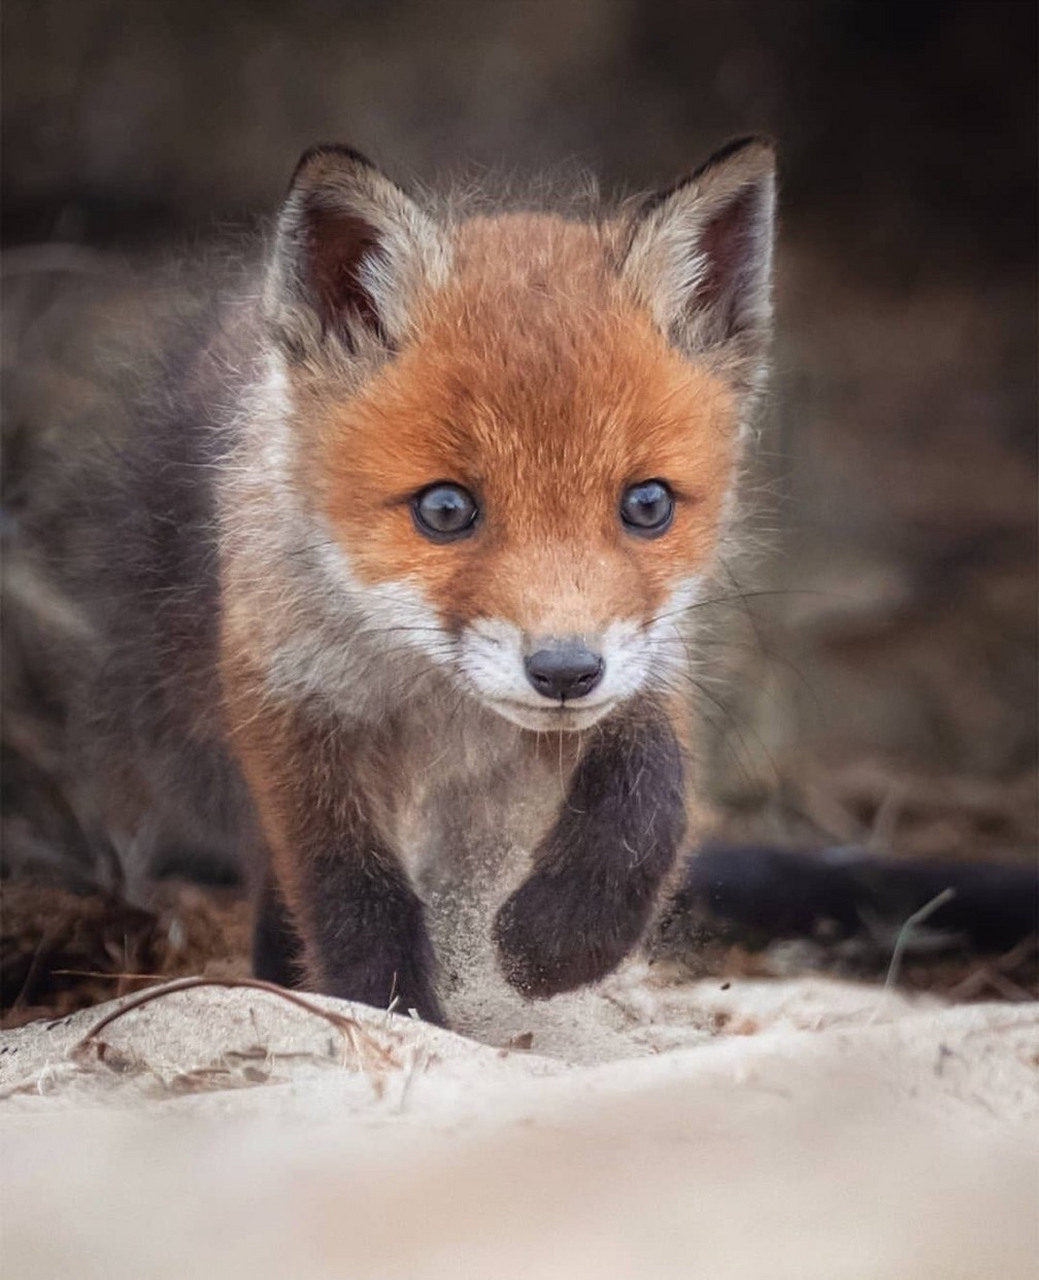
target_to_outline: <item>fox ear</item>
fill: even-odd
[[[773,144],[765,139],[754,137],[736,140],[720,150],[688,178],[649,199],[635,213],[622,271],[669,340],[690,356],[717,350],[731,361],[733,375],[757,382],[771,326],[771,267],[774,232],[775,156]]]
[[[442,283],[448,270],[449,248],[442,230],[405,192],[356,151],[342,146],[319,146],[305,153],[298,164],[278,220],[272,262],[265,295],[267,317],[289,352],[303,358],[334,342],[353,355],[374,344],[392,350],[406,337],[412,303],[424,288]]]

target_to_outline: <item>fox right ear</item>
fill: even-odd
[[[775,192],[775,152],[770,140],[751,136],[729,143],[686,179],[645,201],[635,214],[621,271],[670,341],[692,359],[709,354],[724,362],[735,382],[752,389],[761,378],[771,322],[771,277]]]
[[[450,253],[447,239],[436,224],[404,191],[355,150],[339,146],[318,146],[300,159],[278,220],[273,257],[265,294],[265,310],[275,333],[291,356],[307,359],[335,345],[352,355],[374,346],[392,350],[406,337],[412,304],[422,290],[442,284],[447,275]]]

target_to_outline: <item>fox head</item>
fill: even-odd
[[[769,327],[775,155],[769,142],[751,138],[732,144],[671,189],[589,223],[543,212],[438,219],[354,151],[319,147],[301,160],[279,220],[265,295],[265,313],[283,366],[291,431],[299,443],[299,479],[340,560],[352,607],[392,646],[419,651],[485,704],[527,729],[585,729],[640,690],[671,688],[687,663],[683,617],[704,589],[726,514],[742,432],[763,374]]]

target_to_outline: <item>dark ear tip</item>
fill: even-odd
[[[692,172],[689,180],[693,181],[705,175],[714,168],[730,161],[739,155],[746,153],[748,160],[755,151],[765,167],[774,170],[778,148],[776,141],[768,135],[760,134],[751,134],[733,138],[714,152]]]
[[[743,170],[741,175],[745,180],[759,181],[775,175],[777,143],[769,136],[757,134],[740,136],[729,141],[717,150],[705,161],[692,171],[648,197],[639,208],[638,217],[645,217],[681,190],[713,174],[717,170],[734,162]]]
[[[325,143],[310,147],[302,155],[295,166],[289,186],[291,190],[303,176],[308,176],[313,172],[326,171],[331,168],[339,168],[358,165],[371,169],[375,168],[373,162],[361,152],[347,145],[335,143]]]

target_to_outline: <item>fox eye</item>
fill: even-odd
[[[674,498],[668,486],[661,480],[649,480],[627,487],[622,496],[620,506],[621,519],[628,530],[642,536],[659,536],[671,525],[674,512]]]
[[[468,491],[462,487],[451,483],[437,483],[423,490],[412,500],[412,511],[417,528],[426,536],[436,541],[449,541],[465,536],[470,532],[475,524],[479,511],[476,501]]]

